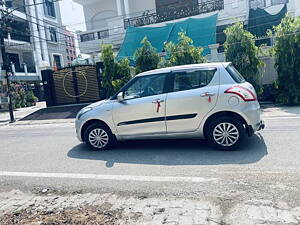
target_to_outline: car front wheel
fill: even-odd
[[[207,138],[211,145],[219,149],[224,150],[234,150],[238,148],[242,142],[244,138],[246,133],[245,129],[243,125],[239,120],[229,117],[222,117],[220,118],[215,120],[210,123],[208,127],[207,134]]]
[[[110,148],[111,147],[112,147],[114,140],[114,138],[109,128],[101,124],[96,123],[89,126],[86,130],[84,134],[84,139],[87,144],[94,150],[105,150]]]

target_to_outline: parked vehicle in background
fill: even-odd
[[[86,143],[95,150],[104,150],[112,147],[115,142],[120,140],[139,139],[184,138],[206,138],[211,145],[219,149],[228,150],[236,149],[247,136],[251,136],[255,132],[264,128],[264,124],[260,117],[260,108],[255,90],[230,63],[209,63],[203,64],[188,65],[159,69],[142,73],[133,78],[115,95],[108,100],[98,102],[81,109],[76,118],[76,130],[78,139]]]

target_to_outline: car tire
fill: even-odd
[[[221,150],[228,150],[228,151],[237,149],[243,141],[246,135],[246,131],[241,121],[235,118],[229,117],[225,117],[225,116],[216,119],[210,122],[207,128],[207,130],[206,137],[209,143],[214,147]]]
[[[115,138],[110,129],[106,126],[100,123],[95,123],[88,126],[88,127],[84,133],[84,139],[87,145],[93,150],[99,151],[103,151],[108,149],[112,147],[115,142]]]

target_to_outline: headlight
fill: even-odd
[[[77,119],[79,120],[84,114],[92,110],[94,108],[90,107],[86,107],[88,108],[83,108],[82,111],[81,109],[77,115]]]

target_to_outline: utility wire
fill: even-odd
[[[253,26],[247,26],[246,29],[249,30],[251,28],[255,28],[267,25],[271,23],[278,22],[282,21],[281,20],[281,19],[273,21],[269,22],[268,22],[261,24]],[[57,39],[58,43],[59,44],[69,46],[64,43],[59,43],[59,42],[67,40],[68,39],[62,38],[64,39]],[[127,33],[127,32],[123,32],[121,33],[110,35],[110,37],[113,36],[119,36]],[[212,35],[199,35],[195,37],[209,37]],[[88,43],[88,40],[87,43],[83,42],[81,43],[86,43],[83,45],[89,45],[94,46],[96,45],[92,43]],[[29,35],[35,37],[37,37],[32,34],[29,34],[24,32],[21,34],[25,35]],[[128,33],[136,33],[143,32],[142,29],[141,31],[137,31],[129,32]],[[222,32],[218,32],[214,33],[217,35],[225,33],[223,31]],[[17,31],[15,30],[9,33],[17,32],[15,33],[19,33],[22,31]],[[52,41],[48,39],[40,38],[41,40],[50,41]],[[199,29],[194,29],[191,31],[195,31]],[[154,27],[151,29],[155,29],[158,27]],[[101,41],[101,39],[97,39],[100,41]],[[230,18],[233,19],[235,18]],[[36,29],[35,31],[37,31]],[[133,41],[132,43],[134,43]],[[100,42],[99,44],[101,44]]]
[[[282,35],[280,36],[274,35],[271,37],[263,37],[257,38],[251,39],[255,41],[261,40],[264,40],[276,37],[281,37],[295,35],[300,34],[300,31],[296,32],[295,32],[288,34]],[[232,45],[239,44],[243,42],[236,42],[231,44],[229,45]],[[210,47],[208,46],[199,46],[202,48],[207,49]],[[183,53],[187,51],[177,51],[176,53],[182,52]],[[124,57],[131,58],[132,58],[132,56],[126,56]],[[9,45],[12,46],[18,46],[18,44],[14,45]],[[223,44],[219,46],[224,46],[224,44]]]
[[[57,42],[52,41],[49,39],[41,38],[37,36],[33,35],[35,34],[30,34],[25,32],[14,30],[15,31],[11,31],[10,34],[18,34],[23,36],[27,36],[34,37],[41,39],[41,41],[45,41],[55,43],[63,46],[70,47],[69,45],[64,42],[67,39],[57,39]],[[194,37],[211,37],[211,35],[198,35]],[[9,45],[10,46],[14,47],[12,46],[28,45],[28,43],[21,44]],[[95,46],[95,44],[91,43],[86,43],[86,45]],[[221,34],[224,32],[219,32],[215,35]],[[198,29],[193,29],[193,31],[196,31]],[[263,24],[259,26],[264,26],[265,24]],[[258,26],[252,26],[255,27],[260,27]],[[135,43],[133,42],[128,42],[131,43]],[[280,20],[277,21],[280,22]],[[265,23],[267,24],[269,23]],[[123,34],[125,34],[124,32]],[[63,42],[65,43],[62,43]]]

